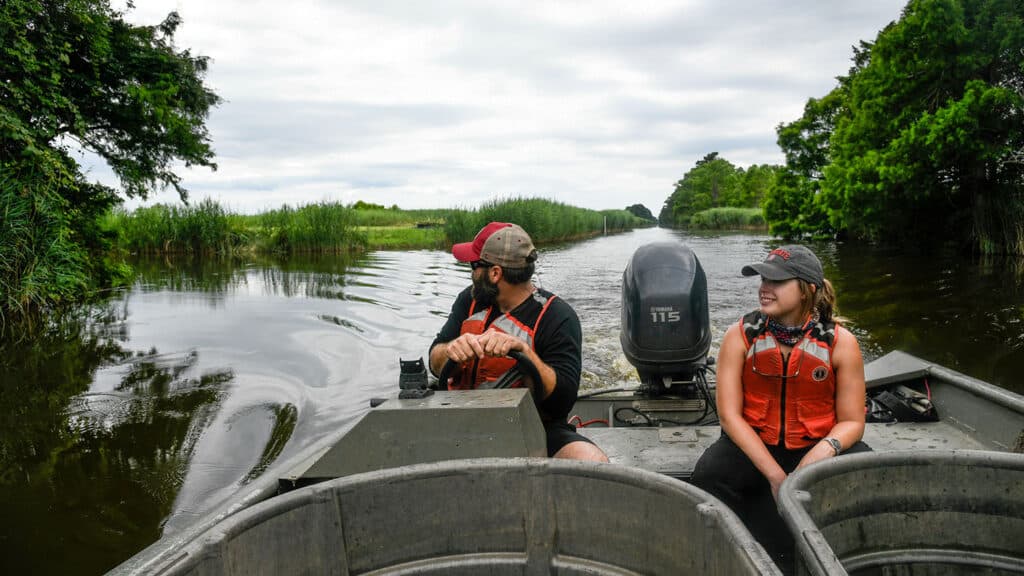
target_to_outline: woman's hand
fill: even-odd
[[[788,476],[780,467],[778,473],[767,477],[769,482],[773,499],[777,501],[779,490],[782,484]]]
[[[835,452],[832,446],[823,440],[815,445],[812,449],[808,451],[798,464],[797,469],[799,469],[819,461],[827,459],[835,456]]]

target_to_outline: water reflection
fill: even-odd
[[[5,521],[0,529],[0,573],[100,573],[122,560],[126,549],[139,549],[157,538],[185,476],[192,450],[214,413],[218,410],[230,372],[212,372],[190,377],[198,353],[163,358],[153,350],[132,353],[124,344],[123,316],[113,306],[90,318],[65,318],[30,338],[0,340],[0,410],[5,416],[0,429],[0,504]],[[109,391],[91,391],[98,370],[122,366],[125,376]]]
[[[875,354],[897,349],[909,352],[1018,392],[1024,392],[1024,383],[1019,375],[1024,359],[1024,261],[1013,257],[992,256],[984,258],[967,256],[951,248],[939,246],[913,253],[899,252],[881,247],[872,251],[850,245],[839,245],[827,266],[841,296],[841,312],[852,317]]]
[[[343,288],[351,280],[349,276],[373,278],[374,274],[363,271],[349,273],[354,263],[364,269],[373,266],[374,257],[314,254],[283,257],[260,255],[230,258],[206,258],[199,256],[157,257],[138,257],[130,262],[137,272],[136,290],[151,292],[156,291],[169,291],[181,293],[196,292],[215,295],[261,290],[268,295],[344,298]],[[373,287],[375,284],[365,282],[360,284]]]
[[[336,256],[280,259],[214,260],[198,258],[136,260],[139,279],[131,291],[117,294],[101,309],[32,338],[3,337],[0,376],[0,408],[6,416],[0,428],[0,481],[5,489],[0,499],[7,521],[0,531],[0,573],[101,574],[158,538],[186,527],[239,489],[327,433],[350,424],[368,405],[368,399],[397,385],[398,357],[422,355],[469,274],[442,252],[418,251],[396,254],[373,254],[354,260]]]
[[[253,263],[231,259],[205,258],[194,256],[171,257],[141,257],[133,259],[130,263],[137,274],[134,290],[147,292],[167,290],[184,293],[189,292],[224,293],[246,283],[246,270]]]

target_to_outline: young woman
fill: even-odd
[[[741,270],[744,276],[760,275],[759,309],[748,314],[725,333],[717,361],[717,405],[723,435],[698,459],[691,482],[722,500],[742,517],[756,538],[772,552],[776,545],[786,547],[785,529],[775,509],[774,499],[783,480],[794,470],[843,453],[871,450],[861,441],[865,419],[865,387],[863,362],[857,339],[837,322],[834,293],[818,258],[805,246],[791,245],[773,250],[762,263],[746,266]]]

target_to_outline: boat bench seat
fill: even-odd
[[[618,428],[594,427],[582,428],[578,431],[603,449],[613,463],[641,468],[684,480],[689,479],[698,458],[720,435],[720,426],[689,426],[656,428]],[[941,421],[922,423],[866,424],[864,441],[876,451],[921,450],[933,449],[946,450],[970,449],[977,450],[991,449],[950,423]]]

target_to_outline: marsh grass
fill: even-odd
[[[17,320],[27,316],[29,312],[74,299],[91,288],[91,270],[87,250],[72,239],[68,201],[58,193],[52,182],[42,176],[26,181],[4,173],[0,178],[0,332],[8,320]]]
[[[440,226],[425,228],[420,228],[413,226],[382,226],[360,228],[366,235],[368,249],[386,250],[417,249],[444,249],[450,246],[444,228]]]
[[[260,249],[276,252],[297,253],[323,252],[328,253],[342,253],[363,249],[366,245],[366,236],[356,228],[357,224],[355,210],[338,203],[323,202],[292,208],[286,205],[279,209],[246,218],[255,224],[258,238],[255,244]]]
[[[766,229],[767,225],[761,208],[750,208],[720,207],[698,212],[692,216],[689,223],[689,227],[699,229]]]
[[[536,244],[570,240],[595,235],[604,231],[615,232],[648,225],[646,221],[625,210],[613,210],[597,211],[572,206],[552,200],[533,198],[513,198],[484,203],[478,211],[457,210],[450,214],[444,229],[451,243],[471,240],[479,230],[489,222],[494,221],[512,222],[518,224],[528,232]]]
[[[215,201],[207,199],[195,205],[170,205],[159,204],[149,207],[141,207],[130,213],[123,210],[115,211],[110,218],[112,227],[117,230],[120,247],[131,252],[143,254],[171,253],[228,254],[241,249],[249,244],[249,238],[243,220],[236,215],[229,213]]]
[[[356,226],[405,226],[428,225],[442,226],[452,209],[439,209],[433,210],[423,209],[405,210],[393,208],[389,209],[365,208],[353,209]]]
[[[479,209],[410,210],[376,207],[355,208],[338,203],[322,202],[293,207],[287,205],[256,215],[233,214],[211,199],[191,206],[158,205],[137,209],[133,212],[115,211],[107,218],[109,226],[118,232],[119,247],[129,252],[140,254],[178,253],[227,255],[251,252],[287,254],[304,253],[341,253],[372,249],[445,249],[453,243],[469,240],[487,223],[494,220],[514,222],[524,227],[537,243],[564,241],[591,236],[606,231],[615,232],[650,224],[625,210],[593,211],[546,199],[514,198],[486,203]]]
[[[97,188],[89,205],[74,207],[56,189],[70,184],[56,177],[0,173],[0,331],[12,317],[24,316],[27,311],[55,307],[63,302],[79,301],[99,287],[131,283],[135,273],[125,260],[126,255],[186,254],[199,257],[265,254],[344,254],[373,249],[448,249],[453,243],[470,240],[489,221],[509,221],[522,225],[538,244],[576,239],[650,224],[625,210],[592,211],[545,199],[517,198],[488,202],[479,209],[404,210],[364,204],[358,208],[337,203],[324,202],[292,207],[288,205],[256,215],[235,214],[210,198],[188,206],[159,204],[130,211],[115,207],[116,197]],[[81,230],[85,221],[93,241],[83,245],[72,230]],[[70,185],[82,187],[90,184],[76,181]]]
[[[175,253],[225,255],[250,251],[281,253],[323,252],[347,252],[365,248],[365,235],[356,229],[354,210],[338,203],[315,203],[294,208],[288,205],[257,215],[242,215],[229,212],[214,200],[206,199],[195,205],[171,206],[162,204],[139,208],[132,212],[116,211],[108,217],[111,227],[117,231],[119,247],[127,251],[140,254]]]

